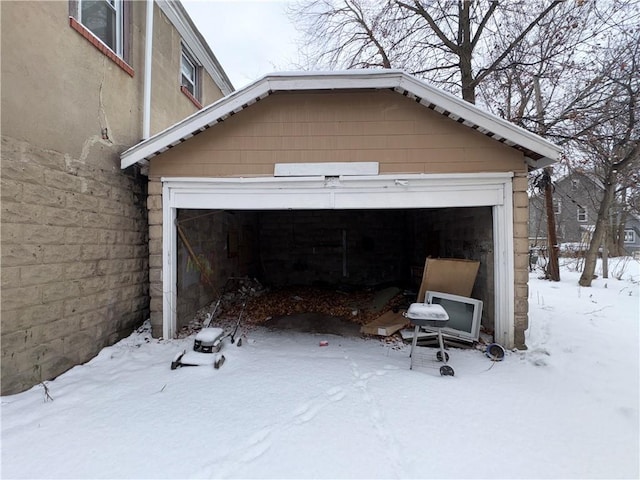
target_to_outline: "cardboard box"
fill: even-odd
[[[386,312],[368,324],[361,326],[361,333],[373,335],[386,336],[392,335],[403,328],[409,323],[408,319],[403,316],[403,310],[396,313],[390,310]]]
[[[424,302],[426,291],[434,291],[453,294],[465,297],[470,297],[473,289],[480,263],[479,261],[475,261],[462,259],[441,259],[427,258],[425,263],[422,280],[417,299],[418,302]]]

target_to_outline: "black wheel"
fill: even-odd
[[[440,374],[443,376],[454,376],[454,372],[453,368],[447,365],[442,365],[444,366],[440,367]]]
[[[441,362],[443,361],[442,358],[442,352],[439,350],[438,349],[436,356],[437,360]],[[445,358],[448,363],[449,357],[449,356],[447,352],[445,352]]]

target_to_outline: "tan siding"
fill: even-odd
[[[199,175],[224,176],[272,175],[274,163],[323,162],[379,162],[381,173],[458,173],[507,171],[526,172],[526,167],[521,153],[424,107],[394,92],[381,91],[377,92],[360,92],[275,94],[251,106],[232,117],[151,160],[151,174],[163,176]]]

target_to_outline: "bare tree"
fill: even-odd
[[[613,192],[606,192],[600,206],[603,218],[608,218],[613,199],[626,186],[637,205],[637,189],[622,181],[630,178],[629,165],[636,163],[632,136],[613,141],[613,132],[620,132],[623,117],[621,95],[629,99],[634,89],[627,76],[627,90],[623,88],[622,72],[630,73],[635,66],[634,62],[615,63],[618,57],[631,51],[617,46],[630,44],[639,37],[640,9],[638,0],[610,0],[599,2],[586,0],[550,1],[543,0],[500,2],[489,0],[427,1],[409,0],[307,0],[292,9],[293,17],[307,34],[307,52],[311,68],[399,68],[426,79],[474,103],[478,100],[494,113],[565,146],[569,161],[561,168],[574,167],[578,162],[582,169],[595,171],[604,185],[614,182]],[[596,228],[593,238],[596,243],[602,243],[602,228]],[[601,167],[603,162],[614,166],[614,171]],[[626,122],[627,128],[634,128],[635,116],[632,123]],[[588,154],[583,145],[591,146]],[[619,111],[611,117],[614,108]]]
[[[604,194],[598,210],[598,214],[589,249],[585,259],[585,266],[579,281],[580,286],[590,286],[593,278],[598,252],[603,242],[608,225],[611,208],[614,204],[617,192],[628,177],[636,174],[640,166],[640,124],[638,120],[638,104],[640,100],[640,40],[636,31],[624,32],[616,39],[617,44],[610,49],[610,56],[607,62],[603,64],[603,78],[600,103],[575,121],[576,127],[582,134],[575,136],[576,146],[583,154],[586,160],[592,164],[604,187]],[[618,44],[621,39],[627,41]]]
[[[405,0],[370,1],[366,0],[308,0],[292,7],[292,16],[306,33],[309,47],[313,49],[316,67],[331,68],[400,68],[454,90],[458,90],[463,98],[474,104],[476,100],[476,88],[490,75],[497,70],[507,68],[511,52],[519,47],[547,16],[560,7],[569,10],[561,1],[518,1],[510,2],[461,0],[457,2],[443,0],[428,2]],[[509,35],[503,35],[502,31],[505,24],[510,24]],[[582,8],[573,4],[571,8]],[[513,22],[515,15],[519,22]]]
[[[618,72],[623,64],[627,82],[640,74],[635,70],[632,51],[637,48],[639,19],[638,2],[612,1],[599,6],[594,3],[583,5],[584,16],[569,15],[556,18],[559,9],[540,22],[534,33],[510,52],[507,69],[497,69],[492,76],[493,81],[485,81],[479,88],[486,105],[504,118],[532,130],[565,146],[566,155],[561,170],[569,171],[576,166],[591,173],[605,188],[605,195],[597,199],[599,224],[605,224],[594,234],[590,247],[597,253],[598,247],[603,244],[603,257],[610,251],[618,255],[623,240],[627,201],[626,190],[637,191],[638,170],[627,168],[623,176],[618,175],[610,193],[606,186],[612,179],[607,177],[607,155],[602,151],[585,156],[585,145],[599,149],[606,148],[607,139],[601,131],[611,113],[612,97],[618,98],[616,120],[628,119],[625,127],[618,125],[617,130],[635,128],[635,120],[629,120],[629,111],[621,117],[620,106],[626,105],[633,109],[634,101],[629,104],[620,98],[629,98],[630,92],[621,96],[621,85],[613,89],[612,72]],[[553,254],[555,246],[550,171],[546,171],[539,178],[542,182],[546,196],[550,258],[546,272],[547,278],[555,279],[558,273]],[[585,272],[595,266],[595,256],[591,262],[585,261]],[[627,164],[623,161],[617,168]],[[610,209],[615,205],[617,212]],[[629,146],[629,138],[624,143]]]

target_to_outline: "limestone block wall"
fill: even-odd
[[[2,394],[16,393],[42,381],[53,378],[75,365],[88,361],[102,348],[127,335],[148,316],[148,262],[146,209],[146,180],[138,174],[120,172],[118,154],[108,142],[98,142],[83,152],[82,159],[36,147],[27,142],[4,136],[2,140],[1,193],[2,198],[1,331],[2,356],[1,360]]]
[[[149,238],[148,247],[150,310],[149,318],[152,328],[152,332],[155,337],[162,337],[163,325],[162,311],[163,307],[163,295],[162,272],[163,263],[162,256],[163,241],[162,228],[163,219],[162,202],[162,184],[159,177],[149,177],[147,206],[148,212],[148,222]]]
[[[514,347],[521,349],[526,348],[525,339],[525,332],[528,328],[528,281],[529,221],[529,201],[527,193],[528,181],[526,173],[516,173],[513,180],[513,203],[514,235],[514,265],[515,269],[514,282],[515,303],[514,334]]]

